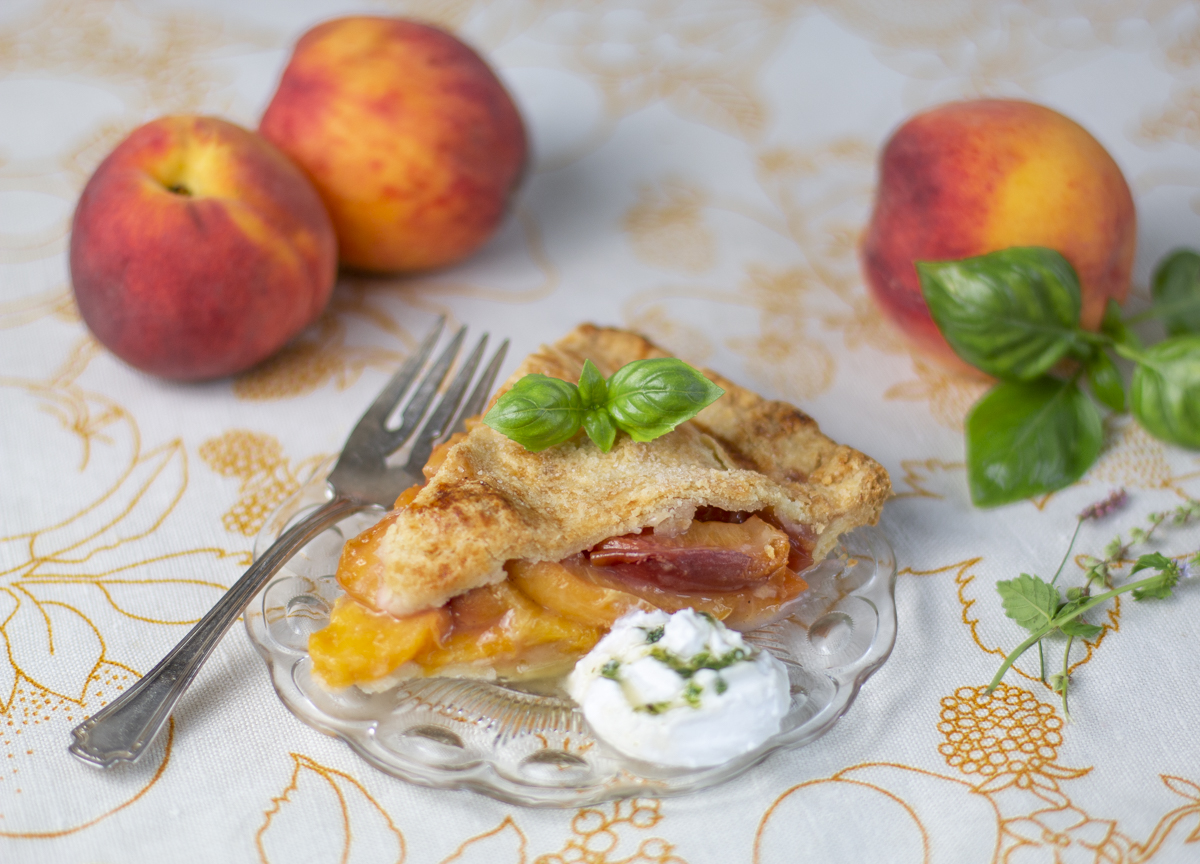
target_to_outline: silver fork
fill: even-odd
[[[404,408],[397,429],[386,424],[424,366],[442,333],[443,318],[382,390],[351,433],[328,480],[330,498],[324,505],[287,530],[242,576],[169,654],[125,693],[75,728],[69,752],[91,765],[107,768],[120,761],[135,761],[160,732],[176,704],[206,659],[251,599],[299,549],[331,525],[355,513],[376,506],[390,507],[400,492],[422,479],[422,470],[435,444],[449,431],[456,416],[459,430],[465,418],[482,412],[509,344],[506,339],[494,354],[460,411],[460,407],[484,352],[488,337],[485,333],[415,437],[408,460],[402,467],[389,467],[385,460],[412,438],[461,347],[467,328],[461,328],[427,371]]]

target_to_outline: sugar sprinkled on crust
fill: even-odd
[[[535,454],[482,424],[451,450],[440,468],[409,506],[392,512],[373,534],[372,567],[346,586],[361,602],[399,616],[438,606],[460,593],[505,579],[504,563],[514,559],[558,561],[607,539],[651,526],[680,531],[699,505],[735,511],[773,510],[777,518],[807,526],[815,535],[814,561],[825,557],[843,531],[875,522],[891,488],[886,471],[874,460],[821,434],[815,421],[788,403],[768,401],[708,370],[704,372],[727,393],[689,422],[655,441],[640,444],[623,435],[606,455],[581,433],[567,443]],[[585,359],[591,359],[606,377],[633,359],[670,356],[634,332],[583,324],[552,346],[544,346],[525,360],[500,392],[532,372],[576,382]]]

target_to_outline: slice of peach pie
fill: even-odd
[[[309,639],[313,671],[325,686],[381,690],[410,677],[439,676],[521,680],[565,675],[619,617],[634,609],[697,609],[744,631],[777,619],[806,587],[802,572],[831,551],[842,532],[876,521],[891,487],[885,470],[872,459],[821,434],[816,422],[790,404],[769,401],[706,370],[725,395],[666,435],[642,444],[622,434],[606,454],[581,432],[566,443],[535,453],[479,422],[436,449],[425,468],[426,484],[406,490],[382,521],[345,545],[336,577],[347,593],[335,604],[329,624]],[[529,356],[500,392],[531,372],[577,382],[586,358],[606,377],[631,361],[669,355],[633,332],[582,325],[558,342]]]

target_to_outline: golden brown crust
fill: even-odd
[[[871,458],[825,437],[811,418],[787,403],[768,401],[706,369],[705,373],[727,392],[693,420],[651,443],[637,443],[622,434],[607,455],[581,434],[565,444],[534,454],[482,424],[448,452],[445,462],[409,506],[388,515],[386,527],[377,532],[371,571],[342,582],[360,601],[400,616],[438,605],[471,589],[504,579],[504,562],[517,559],[556,561],[589,548],[607,538],[654,526],[667,531],[684,529],[698,505],[750,511],[771,508],[777,518],[807,526],[816,534],[815,561],[825,557],[843,531],[876,521],[891,488],[886,471]],[[605,377],[632,360],[668,355],[634,332],[583,324],[552,346],[544,346],[525,360],[500,392],[533,371],[576,382],[584,359],[591,359]]]

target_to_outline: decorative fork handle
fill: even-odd
[[[332,499],[281,535],[260,559],[254,563],[170,653],[120,697],[93,715],[73,730],[74,741],[69,747],[71,754],[93,765],[106,768],[120,761],[135,761],[165,725],[176,703],[227,630],[242,613],[250,600],[301,547],[331,525],[372,505],[336,494]]]

